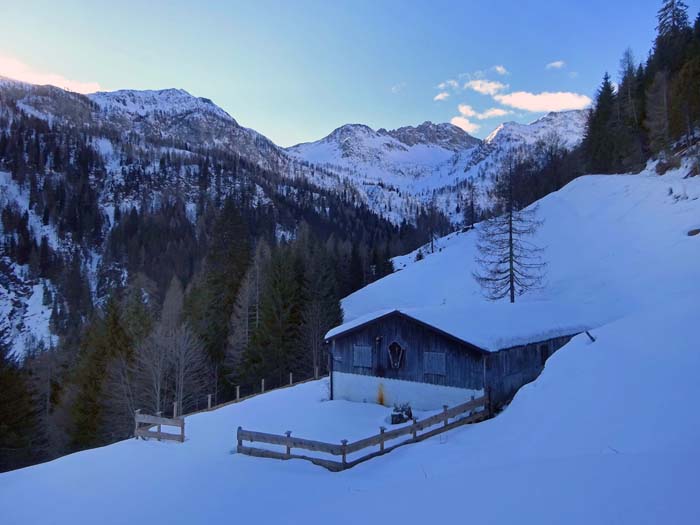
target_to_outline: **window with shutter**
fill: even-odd
[[[372,347],[369,345],[353,345],[353,366],[361,368],[372,368]]]
[[[442,375],[446,375],[446,362],[445,353],[439,352],[424,352],[424,374]]]

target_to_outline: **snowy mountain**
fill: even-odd
[[[171,228],[171,246],[182,242],[183,233],[192,237],[202,233],[192,231],[210,203],[218,203],[230,196],[240,200],[242,209],[249,208],[251,221],[274,222],[275,236],[290,237],[301,220],[324,223],[342,238],[351,230],[341,222],[362,215],[361,226],[391,231],[391,224],[371,214],[352,187],[345,186],[339,176],[299,162],[259,133],[241,126],[213,102],[193,96],[182,90],[122,91],[85,96],[50,86],[38,86],[0,78],[0,208],[4,214],[0,227],[0,336],[9,340],[16,354],[21,355],[32,337],[48,346],[55,341],[49,328],[56,313],[67,313],[62,300],[78,285],[88,290],[76,290],[75,299],[87,294],[97,306],[114,288],[127,282],[133,269],[108,241],[122,213],[171,211],[164,228]],[[69,264],[75,264],[75,282],[71,286],[61,274]],[[45,266],[52,267],[38,272],[39,251]],[[80,317],[68,323],[79,327]]]
[[[291,206],[296,209],[277,215],[279,235],[291,235],[302,208],[311,207],[314,213],[333,223],[338,204],[328,205],[335,200],[353,208],[361,206],[392,223],[412,222],[423,207],[432,203],[459,225],[463,217],[455,210],[463,195],[466,180],[477,183],[480,207],[489,208],[489,187],[505,153],[515,148],[525,148],[555,133],[569,148],[581,140],[586,115],[580,111],[549,115],[530,125],[505,124],[483,142],[450,124],[425,123],[392,130],[375,130],[360,124],[344,125],[320,141],[282,149],[257,131],[244,127],[213,102],[178,89],[102,92],[86,96],[49,86],[37,86],[0,77],[0,131],[8,131],[19,114],[35,118],[63,137],[55,143],[68,151],[73,163],[79,157],[76,148],[85,148],[81,157],[91,172],[88,185],[97,202],[94,211],[82,204],[68,223],[78,226],[86,216],[94,223],[96,243],[90,246],[65,231],[67,226],[48,221],[35,199],[48,186],[63,184],[53,166],[60,163],[54,152],[42,152],[44,172],[13,176],[9,167],[0,172],[0,205],[25,215],[37,246],[45,236],[50,249],[61,255],[79,258],[94,300],[105,296],[112,287],[129,279],[124,265],[105,262],[106,246],[100,244],[117,222],[116,214],[129,209],[157,209],[176,195],[184,200],[188,219],[195,221],[204,196],[215,200],[244,190],[251,193],[251,205],[268,207]],[[28,334],[50,342],[51,297],[57,292],[53,283],[28,277],[26,265],[18,266],[5,257],[1,263],[0,329],[7,328],[19,353]],[[226,160],[238,174],[210,169],[208,162],[214,157]],[[14,145],[26,149],[26,137]],[[84,193],[79,183],[73,189]]]
[[[522,124],[514,122],[507,122],[498,126],[492,133],[487,136],[484,142],[492,147],[504,148],[509,144],[516,147],[533,145],[538,141],[545,140],[551,137],[555,137],[566,147],[570,149],[576,146],[582,141],[588,116],[588,110],[573,110],[560,112],[551,112],[529,124]]]
[[[700,395],[700,354],[697,350],[697,298],[700,292],[696,261],[700,260],[700,236],[690,234],[700,228],[700,177],[687,177],[689,162],[659,177],[651,164],[641,175],[583,176],[539,202],[542,225],[535,242],[547,246],[546,257],[550,264],[548,283],[540,293],[523,299],[521,314],[527,316],[527,306],[567,305],[596,324],[590,335],[580,334],[549,359],[540,378],[522,388],[507,409],[487,422],[464,426],[337,474],[300,460],[283,461],[232,454],[236,427],[335,442],[365,438],[386,425],[391,409],[372,404],[328,401],[328,386],[324,380],[275,391],[212,411],[186,417],[186,443],[129,440],[0,475],[0,506],[8,523],[74,523],[88,519],[102,523],[150,522],[191,523],[219,521],[223,519],[260,520],[267,522],[326,523],[329,516],[340,523],[449,523],[463,520],[499,524],[519,522],[584,524],[599,523],[696,523],[700,517],[695,501],[700,425],[691,405]],[[442,237],[435,252],[416,262],[414,253],[394,260],[401,270],[347,297],[343,304],[348,319],[385,307],[429,305],[439,308],[458,304],[476,309],[487,306],[470,275],[474,249],[474,231]],[[141,472],[167,473],[168,482],[137,483]],[[480,326],[488,321],[476,317],[463,322],[500,333],[502,326]],[[26,494],[32,494],[35,504],[26,505]],[[115,494],[123,504],[113,505]]]
[[[426,122],[393,130],[374,130],[364,124],[346,124],[319,141],[301,144],[285,149],[277,146],[263,135],[243,126],[209,99],[194,96],[181,89],[99,92],[86,97],[49,86],[34,86],[4,78],[0,83],[0,91],[23,111],[51,122],[57,119],[74,125],[106,128],[124,137],[138,137],[181,149],[213,148],[242,156],[263,168],[293,179],[303,178],[321,188],[338,193],[352,191],[358,200],[380,215],[397,224],[405,220],[412,222],[421,207],[433,205],[459,225],[463,219],[455,209],[465,197],[465,185],[468,180],[476,185],[479,206],[488,210],[492,205],[489,190],[507,152],[517,150],[526,155],[537,155],[533,147],[539,142],[556,140],[560,147],[571,149],[582,141],[588,110],[551,113],[528,125],[511,122],[501,125],[482,142],[452,124]]]
[[[123,90],[111,92],[99,92],[88,96],[102,111],[98,118],[117,125],[122,129],[146,137],[156,137],[162,140],[170,140],[203,148],[220,148],[237,154],[254,161],[266,169],[274,169],[280,162],[283,154],[269,139],[251,129],[240,126],[235,119],[208,99],[196,97],[181,89],[166,89],[157,91],[147,90],[143,91]]]
[[[422,206],[434,205],[458,224],[463,220],[456,208],[465,198],[467,181],[475,184],[479,207],[487,210],[493,205],[489,192],[507,154],[516,151],[525,156],[537,156],[536,145],[549,142],[569,151],[583,140],[588,113],[586,109],[548,114],[530,124],[510,122],[501,125],[483,141],[471,136],[456,126],[426,122],[416,127],[404,127],[389,131],[382,129],[376,131],[365,125],[351,124],[340,127],[319,141],[296,145],[286,150],[292,155],[307,162],[323,167],[350,182],[366,199],[372,209],[394,221],[409,219]]]

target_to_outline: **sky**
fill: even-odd
[[[253,128],[283,146],[320,139],[342,124],[357,123],[388,129],[430,121],[452,123],[482,138],[504,121],[530,122],[548,111],[582,108],[589,104],[606,70],[616,77],[621,54],[629,46],[638,60],[645,60],[654,38],[659,0],[516,1],[430,0],[386,0],[192,1],[0,0],[0,74],[35,83],[48,83],[87,93],[98,90],[183,88],[194,95],[210,98],[245,126]],[[686,1],[694,20],[700,2]]]

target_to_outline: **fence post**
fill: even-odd
[[[448,415],[447,413],[448,409],[448,405],[443,405],[443,426],[446,427],[447,427],[448,423]]]
[[[286,454],[288,458],[290,457],[291,453],[291,439],[290,437],[292,432],[290,431],[286,431],[285,434],[287,438],[286,449]]]
[[[177,402],[174,402],[173,405],[173,418],[176,418],[177,416]]]
[[[289,374],[289,385],[292,386],[293,384],[293,374],[291,371]]]
[[[343,471],[346,467],[347,463],[347,445],[348,441],[347,439],[343,439],[342,441],[341,439],[342,449],[342,465]]]
[[[237,385],[236,388],[236,400],[237,402],[240,401],[240,385]]]
[[[160,424],[158,424],[158,433],[160,434],[162,430],[162,425]],[[156,416],[160,416],[159,417],[162,415],[162,411],[158,411],[157,413],[156,411]],[[161,441],[160,435],[158,438],[158,441]]]
[[[314,379],[318,379],[319,375],[319,368],[320,367],[316,366],[314,368]]]
[[[138,439],[138,431],[139,427],[138,418],[139,413],[140,415],[141,409],[136,409],[135,412],[134,418],[135,422],[134,435],[135,439]]]
[[[180,434],[180,442],[183,443],[184,443],[185,439],[185,420],[183,417],[181,421]]]
[[[380,426],[380,451],[384,451],[384,435],[386,428],[382,426],[381,428]]]
[[[417,427],[416,429],[417,420],[414,416],[412,419],[413,424],[412,425],[412,436],[414,440],[416,439],[417,435]]]
[[[240,452],[242,447],[242,439],[240,436],[242,429],[242,428],[240,425],[237,430],[237,452]]]
[[[491,393],[491,387],[487,387],[484,394],[485,400],[484,409],[488,418],[492,417],[492,407],[490,391]]]
[[[261,393],[264,393],[265,391],[265,378],[261,379]]]
[[[208,394],[208,409],[210,410],[212,407],[212,394]]]

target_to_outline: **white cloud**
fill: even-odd
[[[505,116],[512,113],[512,111],[507,110],[500,108],[490,108],[479,114],[475,116],[480,120]]]
[[[468,133],[475,133],[480,127],[478,124],[470,122],[468,118],[460,116],[454,116],[450,122],[455,126],[459,127]]]
[[[495,65],[494,67],[493,65],[493,70],[500,75],[508,75],[509,73],[507,69],[502,65]]]
[[[477,113],[470,105],[464,104],[459,104],[458,107],[458,112],[465,117],[473,117],[477,115]]]
[[[85,82],[68,79],[56,73],[42,72],[36,70],[30,66],[14,58],[0,54],[0,75],[33,84],[42,85],[50,84],[61,88],[80,93],[89,93],[100,91],[101,88],[98,82]]]
[[[558,60],[549,63],[544,67],[547,69],[561,69],[565,67],[566,63],[562,60]]]
[[[503,105],[532,112],[539,112],[560,111],[578,109],[583,109],[591,104],[591,99],[585,95],[569,92],[549,92],[533,93],[522,91],[505,94],[497,95],[492,97]]]
[[[442,82],[436,86],[438,87],[437,88],[441,90],[451,89],[455,90],[458,89],[459,85],[458,81],[453,79],[452,79]]]
[[[432,99],[435,101],[443,101],[447,99],[450,95],[448,92],[444,91],[439,93]]]
[[[396,94],[400,92],[407,86],[406,82],[401,82],[391,87],[390,90],[392,93]]]
[[[492,96],[499,92],[508,87],[509,86],[497,81],[493,81],[478,79],[468,81],[464,85],[464,89],[471,89],[479,93]]]
[[[458,110],[463,117],[470,118],[475,118],[479,120],[483,120],[507,115],[511,113],[511,111],[500,108],[490,108],[481,113],[477,111],[471,106],[467,104],[459,104]]]

